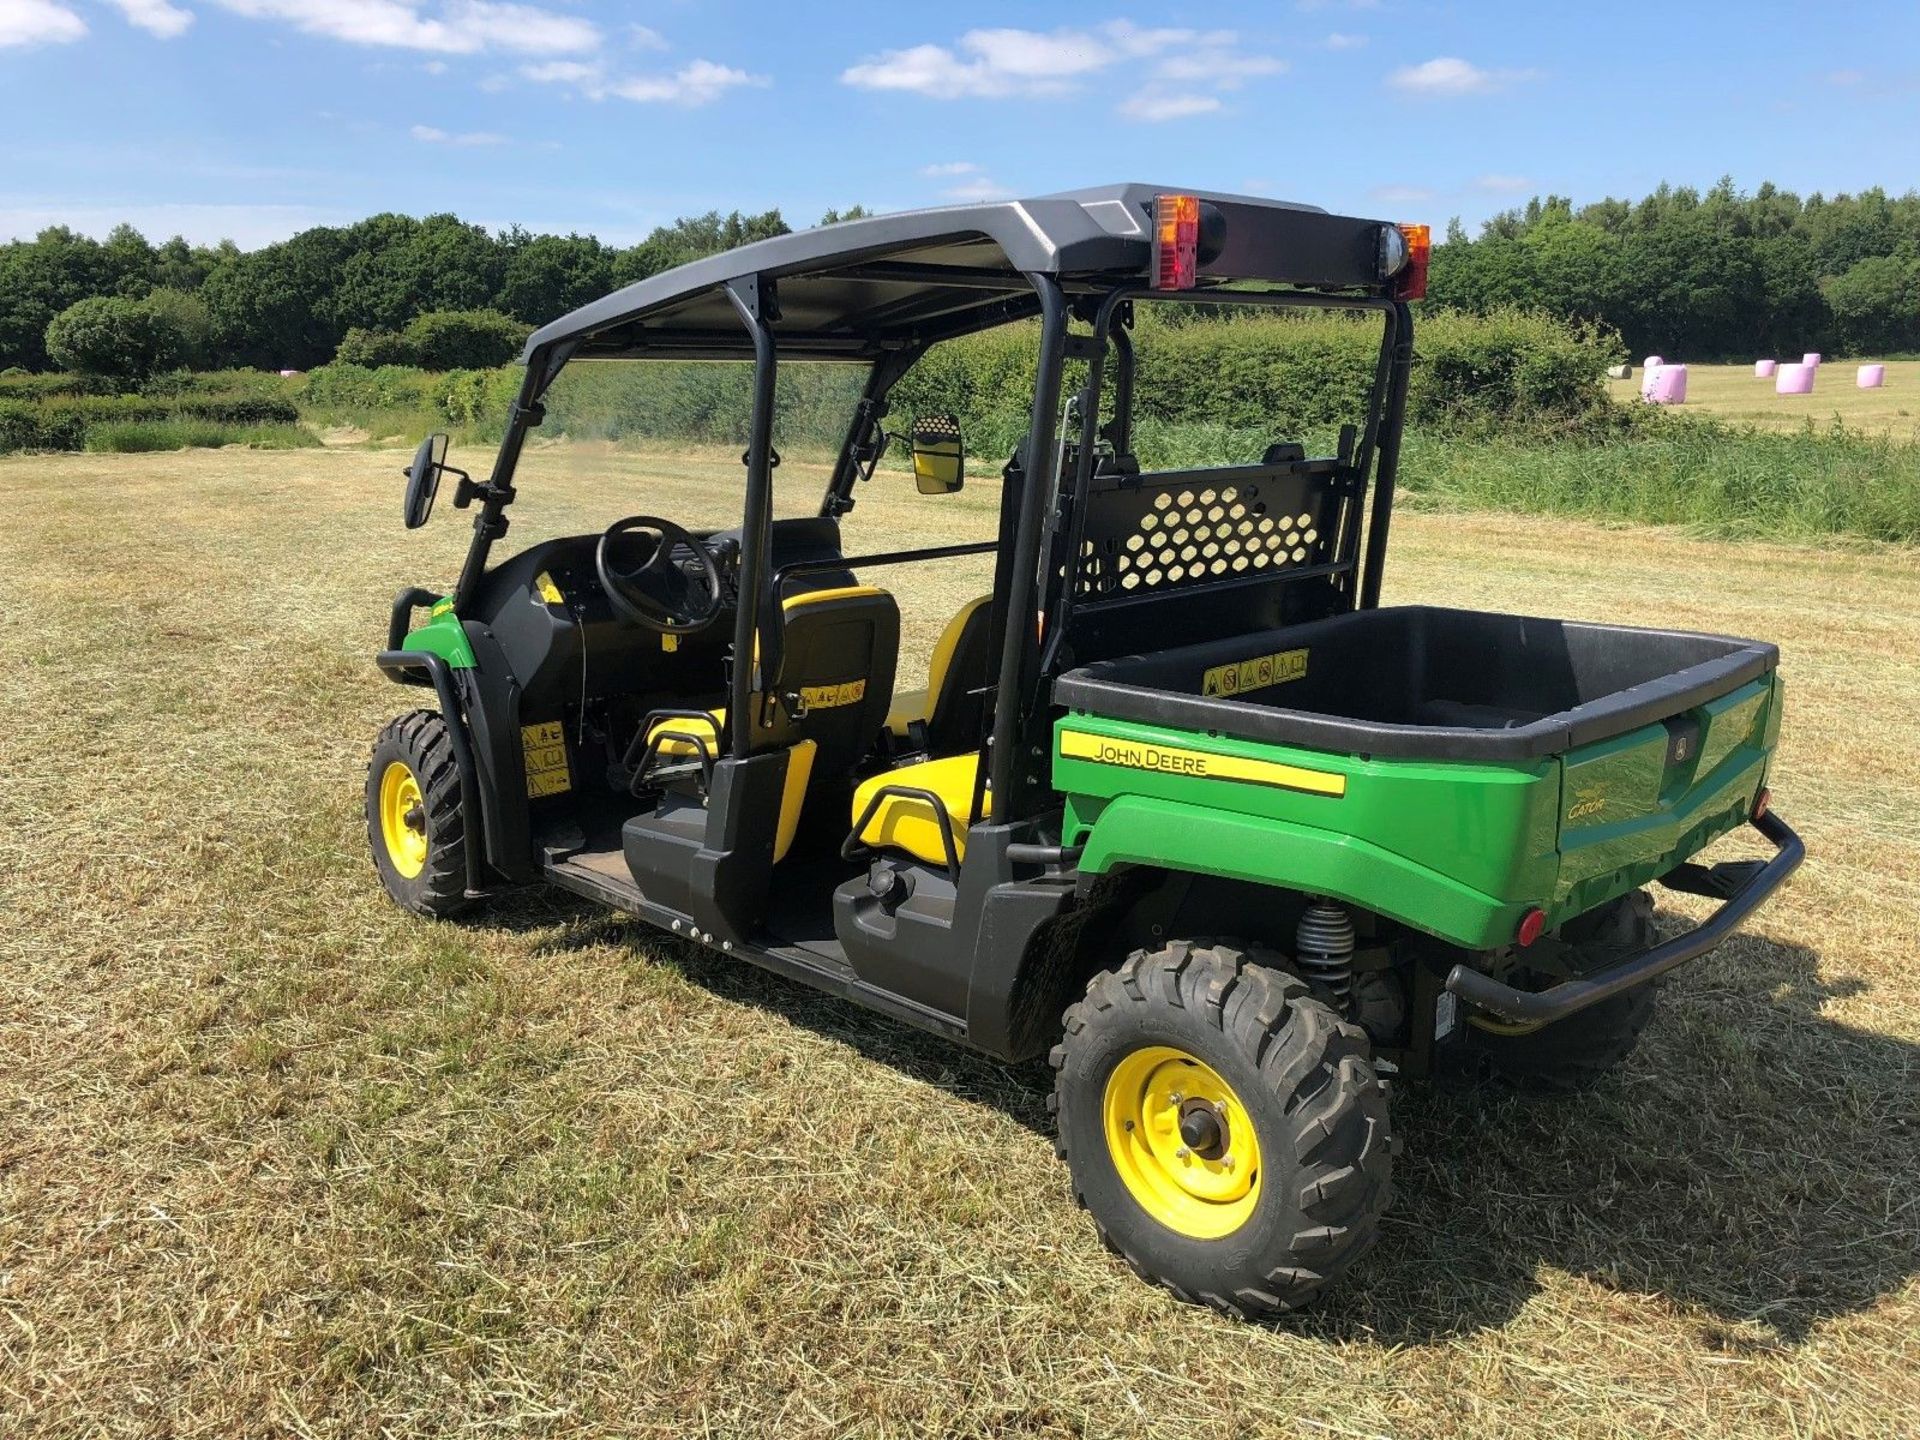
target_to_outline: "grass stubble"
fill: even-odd
[[[1472,513],[1409,514],[1399,522],[1386,597],[1728,631],[1780,642],[1791,706],[1773,788],[1812,859],[1750,931],[1670,984],[1661,1018],[1618,1078],[1571,1106],[1405,1092],[1395,1102],[1406,1146],[1383,1242],[1338,1295],[1289,1325],[1251,1327],[1178,1305],[1103,1254],[1050,1153],[1040,1070],[999,1065],[555,895],[511,895],[458,927],[413,921],[386,904],[366,858],[359,805],[366,748],[380,722],[415,702],[371,667],[393,591],[452,577],[468,531],[464,515],[404,533],[392,451],[28,457],[0,461],[8,603],[0,648],[8,698],[0,747],[0,1435],[899,1435],[1899,1435],[1920,1427],[1920,1001],[1913,995],[1920,903],[1920,566],[1909,551],[1728,545],[1665,532]],[[740,483],[730,456],[609,456],[598,478],[524,496],[511,544],[647,509],[694,523],[721,521]],[[975,537],[992,524],[994,486],[930,503],[883,475],[846,524],[850,550]],[[985,582],[978,562],[891,581],[908,613],[900,684],[911,685],[944,615]],[[789,461],[782,508],[805,512],[822,473]]]

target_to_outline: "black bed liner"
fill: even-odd
[[[1389,607],[1084,666],[1060,676],[1053,685],[1055,702],[1102,716],[1337,752],[1415,759],[1518,761],[1553,755],[1669,718],[1732,691],[1777,667],[1776,646],[1721,636],[1428,607]],[[1232,697],[1202,694],[1207,670],[1295,649],[1306,651],[1305,674]]]

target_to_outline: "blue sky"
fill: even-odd
[[[0,0],[0,116],[9,144],[0,172],[0,237],[62,222],[96,234],[127,217],[150,235],[259,244],[305,227],[393,209],[633,240],[678,213],[777,206],[797,225],[854,202],[890,209],[1131,179],[1269,194],[1387,218],[1477,221],[1536,192],[1637,196],[1662,180],[1705,186],[1728,172],[1745,188],[1767,179],[1800,191],[1920,184],[1920,7],[1910,3],[1428,3],[1424,0],[1310,0],[1148,8],[1077,3],[934,6],[794,0],[538,0]]]

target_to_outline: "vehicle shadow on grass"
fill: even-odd
[[[1552,1101],[1524,1101],[1486,1087],[1462,1093],[1411,1086],[1395,1099],[1396,1126],[1404,1142],[1383,1239],[1346,1286],[1295,1325],[1304,1333],[1416,1343],[1503,1324],[1539,1290],[1542,1269],[1564,1271],[1626,1295],[1655,1295],[1698,1318],[1702,1342],[1736,1353],[1800,1342],[1820,1320],[1867,1307],[1920,1274],[1920,1217],[1911,1198],[1920,1181],[1920,1046],[1827,1020],[1821,1005],[1863,988],[1855,979],[1821,983],[1814,950],[1747,932],[1664,988],[1660,1011],[1637,1051],[1618,1072],[1584,1095]]]
[[[1820,1320],[1863,1308],[1906,1285],[1920,1267],[1920,1046],[1824,1019],[1821,1004],[1861,988],[1855,980],[1822,984],[1812,949],[1748,932],[1665,988],[1660,1011],[1641,1046],[1621,1070],[1584,1095],[1551,1101],[1522,1100],[1485,1086],[1463,1092],[1408,1084],[1395,1097],[1395,1126],[1404,1144],[1380,1244],[1315,1308],[1278,1324],[1299,1335],[1394,1344],[1432,1342],[1506,1324],[1540,1291],[1545,1272],[1562,1271],[1623,1294],[1657,1296],[1697,1318],[1700,1342],[1737,1355],[1799,1343]],[[594,917],[549,938],[542,950],[633,945],[724,999],[760,1008],[853,1047],[867,1059],[1001,1112],[1050,1139],[1045,1064],[1005,1065],[846,1002],[612,916]]]

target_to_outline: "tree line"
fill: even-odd
[[[155,246],[126,224],[99,241],[58,226],[0,248],[0,369],[91,368],[119,363],[124,373],[240,366],[306,369],[339,357],[367,363],[492,364],[512,354],[526,330],[609,291],[678,264],[790,229],[778,209],[680,218],[630,247],[611,246],[590,235],[533,234],[516,226],[495,234],[446,214],[421,218],[382,213],[350,226],[316,227],[253,251],[189,244],[178,236]],[[1456,220],[1434,252],[1430,304],[1481,313],[1516,307],[1600,323],[1618,332],[1630,356],[1653,352],[1702,360],[1822,352],[1887,354],[1920,350],[1920,193],[1799,196],[1767,184],[1746,195],[1725,180],[1706,192],[1665,186],[1637,202],[1609,199],[1580,207],[1552,194],[1495,217],[1470,238]],[[821,217],[826,224],[866,214],[859,206]]]
[[[1429,298],[1436,303],[1479,312],[1515,305],[1602,323],[1618,332],[1632,358],[1649,353],[1697,360],[1795,356],[1805,351],[1880,355],[1920,350],[1920,193],[1891,196],[1877,187],[1854,194],[1799,196],[1766,183],[1747,195],[1725,179],[1706,192],[1664,185],[1637,203],[1612,198],[1576,208],[1568,198],[1549,195],[1492,218],[1470,239],[1456,219],[1433,253]]]
[[[102,242],[58,226],[0,248],[0,368],[65,368],[125,353],[128,373],[174,368],[308,368],[330,361],[349,339],[362,355],[407,355],[432,363],[453,357],[405,347],[424,318],[455,313],[465,321],[427,326],[443,341],[450,331],[485,337],[526,330],[624,285],[695,258],[790,230],[780,210],[754,214],[716,212],[674,220],[631,247],[611,246],[590,235],[534,234],[515,226],[496,234],[447,213],[416,218],[383,213],[349,226],[319,226],[250,252],[232,245],[194,246],[177,236],[155,246],[124,223]],[[858,218],[867,212],[829,211],[821,223]]]

